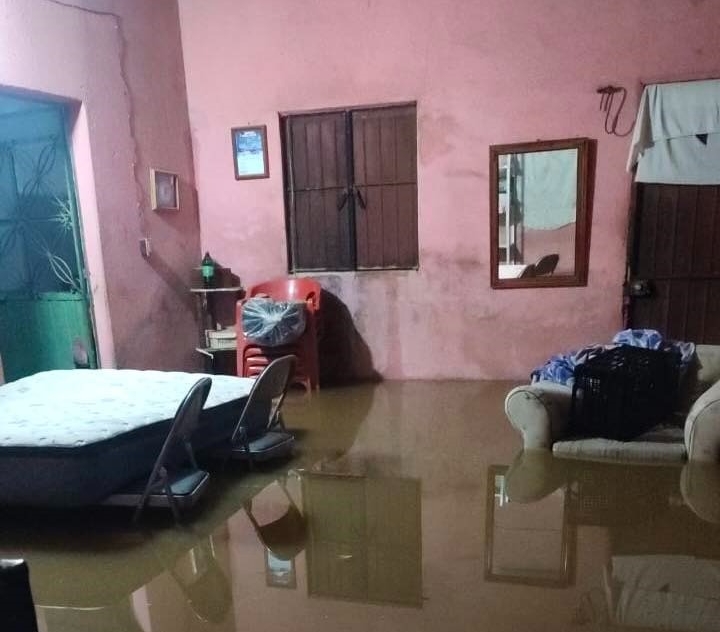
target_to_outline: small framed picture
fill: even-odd
[[[151,185],[150,189],[152,210],[179,210],[179,198],[178,175],[173,173],[156,169],[151,169]]]
[[[283,559],[275,556],[265,547],[266,585],[272,587],[290,588],[293,589],[297,587],[296,578],[295,562],[294,559]]]
[[[262,178],[269,178],[266,125],[261,126],[239,127],[231,129],[234,168],[236,180]]]

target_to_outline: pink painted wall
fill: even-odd
[[[621,118],[620,129],[628,129],[642,82],[720,76],[716,26],[720,17],[718,4],[701,0],[659,0],[652,2],[553,0],[457,0],[449,3],[432,0],[343,0],[298,2],[294,0],[179,0],[189,108],[200,206],[202,246],[241,275],[246,285],[287,272],[278,112],[414,100],[418,102],[420,271],[326,274],[320,281],[346,304],[378,370],[387,378],[521,378],[553,352],[608,339],[619,327],[630,180],[624,169],[629,140],[605,135],[596,88],[612,82],[629,89],[628,107]],[[584,136],[597,139],[597,172],[588,287],[494,291],[489,286],[488,146],[492,144]],[[265,180],[235,182],[230,150],[230,127],[249,124],[268,124],[271,178]]]
[[[199,233],[177,5],[173,0],[73,0],[69,2],[91,10],[68,7],[49,0],[0,0],[0,88],[25,90],[75,103],[71,132],[88,265],[97,322],[98,343],[103,366],[174,368],[189,368],[198,364],[193,349],[197,337],[192,299],[187,290],[190,269],[199,259]],[[152,213],[149,208],[149,167],[159,167],[178,173],[181,180],[181,211],[173,214]],[[143,235],[151,238],[154,250],[149,260],[141,258],[138,242]],[[100,15],[96,12],[113,12],[116,16]]]

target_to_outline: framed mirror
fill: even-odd
[[[579,138],[490,146],[490,191],[491,287],[498,289],[587,285],[590,226],[590,160],[591,140]]]

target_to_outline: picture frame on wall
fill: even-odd
[[[151,168],[150,171],[150,187],[151,207],[153,211],[170,210],[179,210],[179,178],[177,174],[167,171]]]
[[[235,179],[239,180],[265,178],[269,177],[267,142],[267,132],[265,124],[258,126],[233,127],[231,133]]]

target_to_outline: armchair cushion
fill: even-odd
[[[608,460],[606,459],[621,460],[626,462],[671,461],[683,461],[686,457],[686,451],[683,442],[664,442],[636,440],[626,442],[601,438],[584,438],[580,439],[555,442],[552,447],[553,455],[572,458]]]
[[[562,457],[605,460],[609,459],[630,462],[652,462],[685,461],[687,454],[683,440],[683,429],[677,426],[660,424],[631,441],[623,441],[600,438],[572,438],[555,442],[552,447],[553,454]]]

